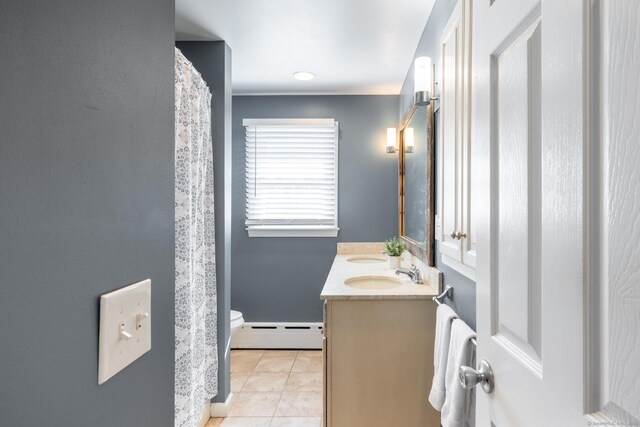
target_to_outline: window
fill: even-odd
[[[250,237],[336,237],[338,232],[337,208],[338,122],[333,119],[246,119],[242,122],[246,129],[246,226]]]

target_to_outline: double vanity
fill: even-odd
[[[386,259],[381,253],[382,244],[341,243],[321,294],[324,304],[323,354],[324,358],[324,427],[337,427],[382,426],[395,425],[408,426],[439,426],[439,415],[427,401],[433,375],[433,350],[436,304],[430,299],[440,292],[441,272],[408,255],[402,267],[408,270],[416,263],[421,274],[423,283],[417,284],[406,274],[397,275],[388,267]]]
[[[430,102],[429,91],[414,99],[399,125],[399,146],[387,152],[398,153],[399,168],[398,217],[398,235],[406,247],[400,276],[389,267],[381,243],[338,243],[337,253],[321,294],[324,304],[323,352],[324,360],[324,427],[440,427],[440,415],[428,402],[433,376],[433,352],[436,306],[431,297],[438,295],[442,285],[442,273],[434,268],[434,165],[434,102]]]

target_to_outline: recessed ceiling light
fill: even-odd
[[[298,80],[305,81],[311,80],[314,79],[315,75],[313,73],[305,71],[301,71],[293,73],[293,77]]]

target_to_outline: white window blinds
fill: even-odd
[[[297,236],[337,236],[338,226],[337,216],[338,140],[338,122],[333,119],[246,119],[242,122],[246,129],[246,227],[251,237]]]

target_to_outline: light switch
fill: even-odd
[[[102,384],[142,355],[151,349],[151,280],[147,279],[101,296],[100,303],[99,358],[98,384]]]

